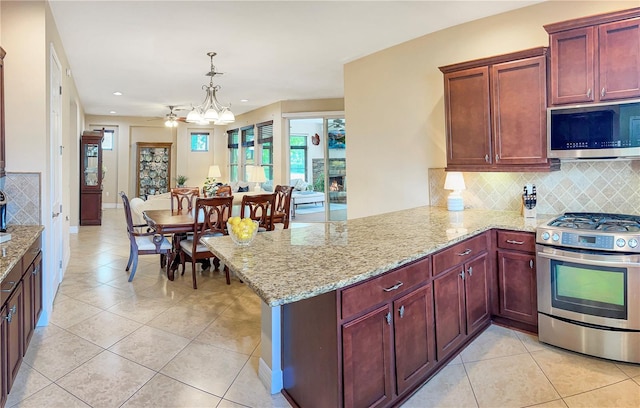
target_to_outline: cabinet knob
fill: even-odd
[[[535,268],[534,267],[534,261],[532,260],[530,260],[529,264],[531,269]]]
[[[385,317],[387,324],[390,325],[391,323],[392,315],[391,317],[391,312],[388,312]]]
[[[5,317],[4,315],[3,318],[3,319],[7,321],[9,323],[11,323],[13,314],[10,309]]]
[[[508,240],[506,240],[507,243],[512,244],[519,245],[523,245],[524,243],[524,241]]]
[[[485,156],[485,162],[489,163],[489,158],[488,154],[486,155]]]
[[[500,155],[496,154],[495,159],[496,162],[500,161],[499,160],[499,156]]]
[[[606,94],[606,89],[603,87],[601,90],[601,97],[604,97]]]
[[[405,308],[403,304],[399,309],[399,314],[400,318],[403,318],[405,310]]]
[[[467,271],[467,273],[470,275],[468,276],[472,276],[473,271],[472,267],[469,267]]]
[[[590,87],[587,91],[587,98],[591,98],[592,90]]]
[[[471,253],[472,251],[471,249],[467,249],[461,253],[456,254],[459,256],[465,256]]]
[[[460,275],[461,279],[464,280],[465,278],[464,270],[462,270],[459,275]]]

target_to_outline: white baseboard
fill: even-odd
[[[272,394],[280,393],[283,388],[283,373],[281,369],[276,373],[272,371],[265,361],[260,357],[259,362],[258,376],[269,392]]]

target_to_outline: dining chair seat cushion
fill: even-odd
[[[153,240],[153,236],[136,236],[135,238],[137,246],[139,251],[150,250],[155,250],[156,246]],[[170,241],[163,237],[160,247],[161,250],[169,250],[173,247]]]
[[[193,254],[192,253],[193,245],[193,239],[194,238],[190,237],[188,239],[184,239],[180,241],[180,245],[183,251],[189,255]],[[199,253],[210,252],[209,248],[205,245],[201,243],[198,243],[198,245],[195,252]],[[211,236],[223,236],[223,234],[211,234],[213,235],[208,235]]]

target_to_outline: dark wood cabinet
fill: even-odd
[[[23,355],[23,331],[24,319],[23,300],[22,283],[20,280],[6,303],[6,314],[2,317],[6,319],[6,376],[7,390],[10,391],[21,364]]]
[[[447,131],[447,167],[452,168],[458,166],[486,166],[490,164],[491,150],[491,131],[489,85],[489,74],[488,67],[476,67],[444,74],[445,84],[445,116]]]
[[[4,406],[8,394],[14,382],[42,309],[42,270],[41,237],[38,237],[14,267],[9,271],[0,284],[0,403],[0,407]]]
[[[541,47],[533,49],[441,67],[444,77],[445,112],[447,144],[447,170],[464,171],[546,171],[559,169],[559,161],[547,159],[546,115],[547,99],[546,73],[547,69],[547,48]]]
[[[0,178],[5,177],[6,173],[5,172],[5,120],[4,97],[4,58],[6,54],[5,50],[0,47]]]
[[[640,97],[640,8],[638,8],[546,25],[544,27],[549,34],[551,54],[550,79],[550,92],[551,104],[556,105],[579,103],[601,102]]]
[[[400,395],[425,378],[436,362],[435,349],[435,329],[433,307],[433,294],[432,285],[429,284],[411,292],[395,301],[393,307],[395,318],[394,323],[396,380],[397,391]]]
[[[80,225],[101,225],[102,205],[102,143],[104,131],[84,131],[81,137],[80,148]]]
[[[489,244],[487,240],[487,234],[482,234],[433,255],[434,268],[433,290],[435,319],[437,328],[436,333],[436,356],[438,360],[442,360],[455,351],[466,342],[467,338],[488,325],[490,321],[489,285],[488,281],[490,266],[487,251]]]
[[[512,320],[530,325],[520,327],[537,333],[537,285],[536,280],[535,237],[533,233],[506,231],[497,231],[497,271],[498,293],[498,309],[495,315]]]
[[[394,371],[392,354],[391,311],[390,305],[386,305],[343,325],[342,331],[343,351],[344,407],[372,407],[385,406],[393,399]]]
[[[6,381],[7,364],[6,360],[7,344],[6,338],[7,326],[7,321],[5,318],[7,315],[6,306],[0,306],[0,407],[4,407],[6,403],[8,393]]]

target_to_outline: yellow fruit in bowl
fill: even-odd
[[[237,216],[232,216],[234,217],[230,217],[227,222],[231,225],[236,225],[240,223],[241,222],[241,218]]]

